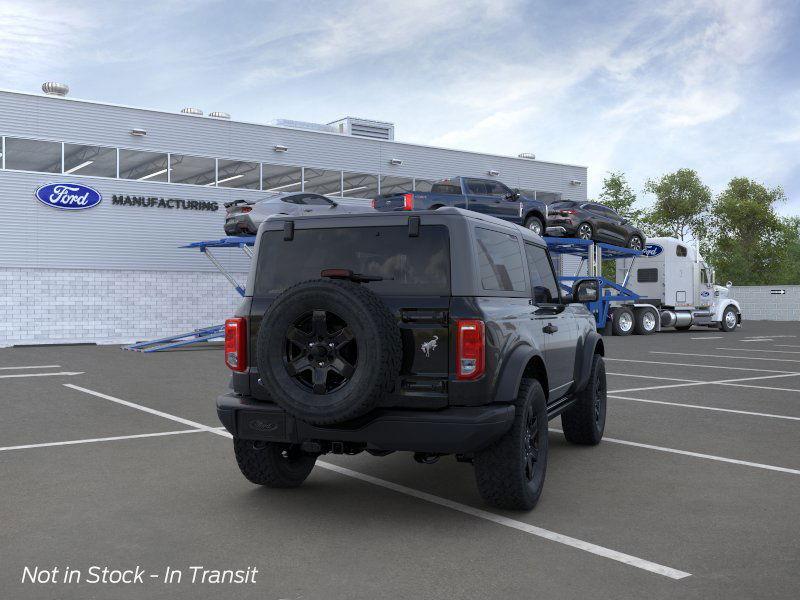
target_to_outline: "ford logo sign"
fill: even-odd
[[[700,295],[702,296],[700,297],[706,297],[710,296],[710,292],[708,291],[702,291]]]
[[[95,206],[102,201],[102,195],[97,191],[92,188],[79,184],[68,183],[45,184],[36,189],[35,194],[36,198],[45,205],[64,210],[78,210],[87,209]]]
[[[657,244],[647,244],[642,252],[643,256],[651,257],[655,257],[663,252],[663,247]]]

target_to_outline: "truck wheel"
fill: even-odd
[[[589,379],[585,389],[577,394],[576,402],[561,415],[562,427],[566,439],[573,444],[588,445],[598,445],[603,436],[606,414],[607,394],[606,375],[603,357],[596,353],[593,358]]]
[[[548,449],[548,423],[545,397],[540,383],[534,379],[522,379],[516,403],[516,415],[510,430],[494,444],[474,454],[475,475],[479,492],[484,501],[497,508],[517,510],[530,510],[535,506],[541,494],[546,473]]]
[[[527,218],[524,225],[527,228],[537,235],[544,235],[544,226],[542,220],[534,216],[532,216]]]
[[[730,306],[725,309],[723,313],[722,320],[719,326],[720,330],[727,332],[731,332],[735,330],[738,324],[737,314],[735,310]]]
[[[246,440],[234,438],[234,450],[238,466],[243,475],[254,484],[275,488],[288,488],[300,486],[309,475],[315,464],[317,456],[301,453],[299,446]]]
[[[311,424],[330,424],[347,421],[369,412],[394,386],[400,370],[403,344],[396,319],[379,297],[361,285],[347,281],[321,279],[307,281],[288,288],[267,309],[258,331],[256,361],[260,378],[271,399],[295,417]]]
[[[632,311],[629,308],[621,307],[614,310],[612,322],[612,334],[618,336],[626,336],[631,334],[634,328],[634,316]]]
[[[635,317],[634,330],[637,335],[649,335],[655,333],[657,324],[656,319],[657,318],[654,311],[649,309],[637,309],[635,312]]]

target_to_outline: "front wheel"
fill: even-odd
[[[593,238],[593,230],[592,226],[588,223],[581,223],[577,229],[576,233],[576,237],[580,239],[589,240]]]
[[[474,463],[476,480],[481,497],[489,504],[498,508],[517,510],[530,510],[537,504],[542,491],[546,472],[548,451],[548,424],[545,395],[540,384],[536,379],[524,379],[521,384],[516,404],[516,415],[510,430],[499,440],[487,448],[475,454]]]
[[[722,320],[719,327],[721,331],[727,332],[731,332],[735,330],[738,324],[738,320],[736,311],[731,307],[727,307],[723,313]]]
[[[542,221],[537,217],[533,216],[526,219],[525,223],[525,227],[527,228],[537,235],[544,235],[544,226]]]
[[[567,440],[573,444],[588,445],[598,445],[603,436],[606,417],[607,395],[606,375],[603,357],[596,353],[593,357],[589,379],[585,389],[578,393],[574,404],[561,415],[563,432]]]
[[[644,243],[641,237],[637,235],[630,236],[627,246],[631,249],[640,251],[644,248]]]
[[[268,442],[263,442],[234,438],[234,450],[238,466],[243,475],[254,484],[275,488],[290,488],[300,486],[309,475],[316,462],[316,455],[304,454],[297,445],[280,444]]]

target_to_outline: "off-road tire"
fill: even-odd
[[[636,309],[634,312],[634,332],[638,335],[651,335],[657,331],[658,321],[658,317],[654,311],[646,308],[644,309]],[[648,315],[653,319],[652,326],[648,328],[648,324],[646,322]]]
[[[478,490],[485,502],[497,508],[516,510],[530,510],[537,504],[542,491],[546,473],[548,449],[548,435],[546,402],[544,393],[539,382],[534,379],[522,379],[516,403],[516,415],[509,431],[501,438],[490,446],[475,453],[473,462]],[[525,453],[526,428],[530,414],[536,415],[538,435],[538,454],[533,466],[531,479],[526,476],[527,461]]]
[[[566,439],[572,443],[582,445],[598,445],[603,436],[606,415],[607,397],[606,373],[602,355],[594,354],[589,379],[585,388],[577,394],[576,402],[561,415],[562,427]]]
[[[306,479],[315,465],[317,456],[301,453],[298,446],[265,442],[256,442],[234,438],[234,449],[237,463],[242,474],[252,483],[274,488],[290,488],[300,486]]]
[[[625,336],[629,335],[633,332],[635,321],[633,311],[626,307],[622,307],[614,309],[612,321],[612,334],[616,336]],[[626,329],[624,324],[628,323],[622,315],[627,315],[630,320],[630,327]]]
[[[537,235],[544,236],[546,231],[545,226],[542,220],[535,216],[531,216],[526,219],[524,225],[526,228],[536,233],[532,227],[538,223],[539,231]]]
[[[400,370],[403,351],[401,336],[395,317],[377,295],[359,284],[340,280],[320,279],[302,282],[289,288],[271,304],[261,322],[256,345],[256,362],[263,385],[271,399],[297,418],[312,424],[330,424],[344,422],[369,412],[392,390]],[[357,360],[352,376],[337,390],[322,394],[316,394],[300,385],[287,369],[285,357],[288,330],[306,311],[327,311],[340,317],[350,329],[357,346]]]
[[[732,332],[737,328],[738,324],[737,314],[735,309],[729,306],[723,312],[722,319],[719,326],[719,329],[724,332]],[[729,325],[727,317],[729,313],[733,313],[733,320],[732,318],[733,325]]]

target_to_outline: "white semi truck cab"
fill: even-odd
[[[649,238],[641,256],[616,260],[616,281],[641,297],[634,306],[651,305],[659,317],[656,328],[673,327],[678,330],[687,330],[693,325],[719,328],[724,331],[733,331],[742,323],[741,310],[738,302],[730,297],[730,282],[725,286],[716,285],[714,271],[702,258],[696,249],[674,237]]]

